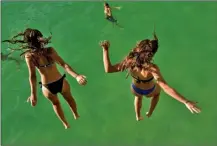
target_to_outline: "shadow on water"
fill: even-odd
[[[12,52],[5,54],[1,52],[1,61],[14,61],[16,64],[17,70],[19,70],[21,65],[21,63],[25,63],[20,59],[18,59],[10,56],[13,52],[12,50]]]

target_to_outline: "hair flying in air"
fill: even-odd
[[[145,39],[137,43],[135,48],[128,54],[122,62],[121,65],[121,69],[122,71],[126,70],[131,71],[134,69],[144,69],[148,67],[149,65],[153,63],[153,58],[158,49],[158,39],[155,33],[154,34],[154,38],[153,40]]]
[[[9,40],[5,40],[1,42],[7,42],[11,44],[20,44],[20,47],[15,49],[10,48],[12,49],[10,50],[18,50],[22,51],[21,56],[27,52],[35,52],[41,50],[45,47],[45,45],[49,44],[52,37],[52,34],[50,37],[46,38],[44,38],[42,33],[38,30],[36,29],[28,28],[23,32],[19,33],[13,37]],[[19,37],[24,37],[21,39],[16,39]]]

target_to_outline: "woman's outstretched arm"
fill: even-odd
[[[197,107],[195,102],[190,101],[183,96],[179,93],[173,88],[167,84],[162,75],[160,71],[160,70],[157,65],[153,65],[150,70],[156,80],[159,85],[164,91],[166,93],[175,99],[184,104],[185,104],[188,109],[193,113],[199,113],[200,111],[201,110]]]
[[[119,6],[114,6],[116,7],[112,7],[112,9],[120,10],[122,8]]]
[[[51,48],[52,54],[53,59],[61,66],[65,69],[64,70],[74,78],[75,78],[80,85],[86,85],[87,81],[85,76],[83,75],[78,74],[77,72],[73,70],[71,66],[64,61],[55,50],[54,48]]]
[[[78,74],[75,70],[73,70],[71,66],[64,61],[55,50],[54,48],[51,48],[52,56],[53,58],[56,62],[58,64],[62,67],[63,67],[64,70],[74,78],[75,78],[79,75]]]
[[[120,63],[118,63],[114,65],[112,65],[110,59],[109,55],[109,51],[110,43],[107,41],[102,41],[104,42],[100,42],[100,46],[102,47],[103,51],[103,60],[105,72],[108,73],[120,72],[121,71],[121,67]]]

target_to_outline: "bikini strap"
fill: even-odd
[[[42,82],[39,82],[40,88],[42,88]]]
[[[141,79],[140,81],[139,77],[136,77],[131,74],[131,76],[135,79],[137,83],[141,83]]]
[[[137,75],[137,77],[136,82],[139,83],[141,83],[141,81]]]
[[[144,80],[140,80],[140,78],[138,76],[137,78],[131,74],[131,76],[135,79],[137,83],[142,83],[140,82],[145,83],[149,82],[155,78],[153,77],[149,78],[151,79]]]

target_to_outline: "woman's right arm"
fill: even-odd
[[[150,68],[152,69],[150,70],[152,74],[156,80],[158,84],[164,91],[166,93],[175,99],[184,104],[185,104],[188,109],[193,113],[195,112],[198,113],[200,112],[200,110],[197,106],[196,108],[196,104],[197,103],[190,101],[183,96],[179,93],[173,88],[167,84],[167,83],[164,79],[160,71],[160,70],[157,65],[152,65],[154,66]]]

